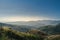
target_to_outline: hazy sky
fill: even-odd
[[[48,19],[46,20],[55,19],[60,19],[60,0],[0,0],[0,22],[4,22],[17,21],[24,21],[37,20],[45,20]]]

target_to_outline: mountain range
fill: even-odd
[[[40,29],[44,28],[48,29],[48,27],[47,28],[44,26],[50,25],[56,25],[60,23],[60,21],[52,20],[40,20],[36,21],[27,21],[29,22],[24,21],[12,22],[4,23],[0,23],[0,28],[1,26],[4,27],[9,27],[15,30],[21,31],[25,32],[33,29],[38,29],[40,26]],[[50,27],[52,26],[49,26]]]
[[[19,25],[25,25],[30,26],[34,26],[38,27],[48,25],[52,25],[60,23],[60,20],[39,20],[35,21],[21,21],[11,22],[7,22],[7,24]]]

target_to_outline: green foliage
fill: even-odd
[[[42,40],[44,39],[36,35],[28,33],[21,32],[14,30],[9,29],[11,28],[4,28],[0,31],[2,31],[1,35],[2,33],[1,40],[14,40],[12,39],[17,40]]]

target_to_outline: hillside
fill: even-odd
[[[32,30],[28,32],[21,32],[14,30],[10,29],[12,28],[6,27],[2,27],[4,28],[0,28],[0,40],[60,40],[60,34],[56,35],[58,34],[52,35],[48,35],[45,33],[41,31],[37,30]]]
[[[9,25],[9,24],[0,23],[0,40],[59,40],[60,39],[60,23],[56,25],[47,25],[47,26],[39,27],[38,29],[34,29],[33,30],[31,29],[25,32],[24,32],[20,30],[21,29],[21,27],[23,27],[25,29],[23,26],[19,26],[19,27],[15,25]],[[16,27],[18,27],[20,31],[18,31],[17,29],[15,30],[14,28]],[[3,25],[1,26],[1,25]],[[20,27],[20,28],[19,27]],[[27,28],[28,29],[28,28]],[[23,29],[22,30],[23,30]]]
[[[28,33],[16,31],[17,30],[11,30],[13,29],[6,27],[2,27],[4,28],[0,28],[0,40],[43,40],[44,38],[44,37],[36,35],[36,34],[31,33],[27,32]]]
[[[40,27],[35,26],[34,28],[34,26],[22,25],[16,25],[4,23],[0,23],[0,40],[59,40],[60,38],[60,23],[56,22],[55,21],[53,25],[49,24],[51,25],[40,26]],[[44,23],[44,22],[43,21],[43,23]],[[57,23],[57,24],[56,25],[56,23]],[[36,27],[37,27],[37,28],[36,29]]]
[[[38,28],[38,29],[47,33],[48,34],[60,34],[60,23],[56,25],[49,25]]]

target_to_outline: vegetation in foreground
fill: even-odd
[[[42,40],[44,39],[40,36],[28,33],[29,32],[26,33],[13,30],[10,29],[12,28],[1,28],[0,31],[0,40]]]
[[[27,32],[20,32],[20,31],[13,30],[10,28],[9,27],[3,27],[3,28],[0,28],[0,40],[60,40],[60,34],[59,34],[60,33],[60,30],[59,30],[60,28],[59,27],[60,27],[60,24],[57,25],[55,26],[51,26],[49,25],[44,27],[44,28],[43,27],[41,31],[40,30],[31,30]],[[42,32],[42,31],[45,31],[46,33]],[[46,34],[46,33],[48,33]]]

